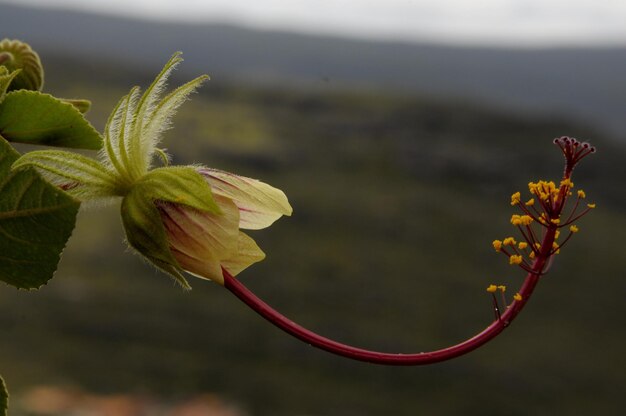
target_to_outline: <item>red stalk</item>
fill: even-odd
[[[448,360],[466,354],[490,341],[502,332],[515,318],[523,308],[530,298],[549,257],[549,253],[554,239],[556,228],[551,227],[545,235],[542,245],[541,253],[534,261],[532,271],[526,277],[518,293],[523,297],[520,301],[513,301],[502,315],[481,332],[474,336],[458,344],[435,351],[409,354],[372,351],[363,349],[340,343],[315,333],[297,324],[275,310],[254,294],[225,270],[223,271],[225,287],[246,304],[264,318],[287,333],[313,346],[335,354],[356,360],[379,364],[405,366],[430,364]]]
[[[407,354],[401,353],[390,353],[366,350],[341,343],[319,335],[297,324],[275,310],[255,295],[223,268],[224,286],[247,305],[271,323],[291,335],[313,346],[332,353],[355,360],[378,364],[403,366],[424,365],[448,360],[471,352],[498,336],[517,316],[529,300],[540,278],[551,260],[556,232],[559,226],[550,222],[551,218],[559,218],[565,205],[568,188],[562,185],[557,200],[542,207],[547,215],[545,222],[546,231],[540,248],[536,250],[533,244],[531,248],[537,255],[519,291],[521,299],[512,301],[501,315],[495,301],[496,319],[481,332],[462,342],[439,350]],[[596,149],[585,143],[581,144],[574,139],[563,137],[554,141],[565,154],[566,162],[563,178],[569,179],[577,162],[589,153],[594,153]],[[584,151],[574,152],[580,144]],[[523,212],[528,212],[523,205]]]

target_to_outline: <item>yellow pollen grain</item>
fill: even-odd
[[[495,293],[497,289],[497,286],[493,284],[492,284],[487,287],[486,291],[490,293]]]
[[[514,300],[516,301],[520,301],[522,300],[522,296],[518,293],[516,293],[513,297]]]

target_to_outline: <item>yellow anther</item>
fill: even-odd
[[[520,203],[521,197],[521,193],[519,192],[515,192],[511,197],[511,205],[516,205]]]
[[[576,225],[571,225],[569,228],[570,232],[575,233],[576,233],[580,230],[579,229]]]
[[[497,286],[493,284],[491,284],[487,287],[486,291],[490,293],[495,293],[497,289]]]
[[[513,225],[518,226],[522,224],[521,216],[519,215],[513,214],[510,220],[510,221]]]
[[[501,240],[494,240],[492,243],[493,246],[496,252],[502,251],[501,250],[503,244]]]
[[[574,183],[568,178],[561,181],[560,184],[561,187],[564,186],[571,188],[574,187]]]
[[[548,201],[551,196],[556,196],[559,194],[559,190],[556,186],[554,182],[551,181],[549,182],[541,180],[536,183],[531,182],[528,184],[530,193],[535,195],[541,200]]]
[[[523,260],[521,255],[511,255],[509,259],[509,263],[512,265],[516,265],[521,264]]]
[[[528,243],[524,242],[520,242],[518,245],[518,248],[522,250],[527,248],[528,247]]]
[[[534,198],[532,198],[525,203],[526,206],[530,206],[534,205],[535,201]]]
[[[555,240],[559,238],[561,232],[559,231],[561,230],[557,230],[555,233]]]
[[[559,254],[560,253],[559,244],[555,242],[553,242],[552,248],[556,254]]]
[[[504,293],[506,290],[506,286],[502,285],[499,285],[497,288],[502,292]]]
[[[550,222],[556,225],[558,225],[560,223],[560,219],[556,218],[555,219],[551,219]]]
[[[522,300],[522,296],[518,293],[516,293],[513,297],[514,300],[516,301],[520,301]]]
[[[584,191],[582,190],[578,190],[577,193],[578,197],[582,199],[586,198],[586,195]]]
[[[535,253],[536,252],[532,251],[529,253],[529,257],[530,259],[534,259],[535,257]]]
[[[514,238],[512,237],[508,237],[504,239],[502,244],[504,245],[508,245],[512,246],[516,245],[516,242]]]
[[[521,224],[526,226],[530,225],[533,221],[533,219],[531,216],[527,215],[523,215],[520,217],[521,223]]]
[[[597,206],[596,205],[595,203],[591,204],[592,203],[588,204],[587,203],[587,207],[591,209],[593,209]]]

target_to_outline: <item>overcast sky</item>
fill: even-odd
[[[303,32],[340,34],[360,37],[400,39],[468,44],[497,44],[529,46],[576,45],[626,45],[626,0],[309,0],[106,0],[7,0],[16,4],[63,7],[156,19],[172,19],[198,22],[209,21],[224,21],[256,27],[295,30]]]

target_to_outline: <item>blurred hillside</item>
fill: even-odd
[[[351,87],[408,92],[480,102],[537,115],[549,113],[584,120],[626,140],[626,83],[623,75],[626,71],[626,48],[554,48],[540,49],[470,48],[411,43],[368,41],[245,29],[216,23],[188,25],[184,24],[136,20],[65,11],[27,8],[4,4],[0,2],[0,35],[26,39],[39,50],[114,62],[122,61],[135,68],[158,67],[165,56],[179,50],[185,51],[187,62],[185,71],[209,73],[216,79],[226,79],[282,86],[305,84],[312,87],[332,90]]]
[[[466,102],[372,91],[261,87],[216,78],[182,108],[164,142],[178,164],[198,162],[264,180],[286,191],[295,215],[253,235],[269,258],[241,274],[241,280],[287,316],[330,337],[368,348],[412,352],[434,349],[460,341],[485,327],[492,319],[491,303],[483,288],[493,281],[507,283],[513,292],[524,276],[492,251],[491,240],[511,234],[509,194],[525,189],[529,180],[561,177],[562,157],[551,142],[554,136],[569,135],[592,141],[600,150],[581,165],[573,179],[599,207],[579,224],[581,231],[565,248],[524,313],[507,332],[486,347],[454,361],[422,368],[389,368],[348,361],[308,347],[271,327],[217,285],[191,279],[193,290],[187,294],[125,249],[116,205],[84,210],[56,277],[39,292],[22,292],[0,285],[0,369],[17,401],[39,385],[63,386],[107,395],[128,394],[174,400],[210,394],[250,415],[491,415],[620,414],[625,404],[622,391],[626,381],[624,318],[624,262],[621,230],[626,228],[623,163],[626,148],[593,127],[549,116],[520,115]],[[171,52],[165,44],[156,63],[128,67],[116,60],[58,54],[47,48],[41,55],[47,68],[46,90],[60,96],[91,98],[95,103],[88,117],[100,129],[113,104],[136,82],[145,87]],[[187,74],[181,71],[172,85],[185,81]]]

